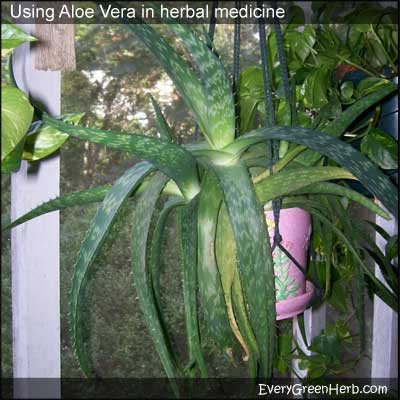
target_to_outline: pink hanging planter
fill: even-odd
[[[304,312],[312,297],[314,292],[314,286],[310,281],[306,281],[304,275],[299,269],[286,255],[278,246],[273,252],[275,278],[276,298],[276,319],[281,320],[293,317]],[[282,246],[306,269],[307,254],[311,232],[311,219],[310,214],[299,208],[290,208],[280,210],[279,229],[282,239]],[[274,224],[273,211],[265,211],[266,219],[270,236],[271,246],[273,242]]]

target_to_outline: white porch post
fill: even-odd
[[[293,336],[295,340],[298,344],[301,349],[307,356],[312,354],[308,347],[311,343],[313,338],[317,336],[325,329],[326,325],[326,304],[325,302],[316,307],[308,309],[304,312],[304,323],[306,338],[307,343],[304,343],[298,322],[298,318],[296,316],[293,320]],[[292,365],[297,375],[301,378],[305,378],[307,375],[307,370],[300,370],[298,366],[298,361],[294,360]]]
[[[59,228],[59,212],[53,212],[24,224],[12,230],[11,237],[12,293],[13,351],[13,377],[18,378],[60,378],[60,341]],[[59,176],[60,170],[59,157],[58,155],[42,161],[33,168],[24,161],[19,172],[12,175],[11,182],[11,220],[15,219],[43,202],[59,195]],[[28,44],[24,44],[14,52],[14,67],[15,77],[19,87],[44,106],[49,113],[58,115],[60,111],[60,71],[39,71],[34,69],[31,51]],[[17,379],[14,384],[14,397],[19,398],[60,398],[60,382],[55,379],[45,385],[43,381],[23,380]],[[25,31],[32,32],[33,25],[20,25]]]
[[[373,329],[372,360],[371,377],[376,378],[394,378],[398,377],[398,314],[389,307],[378,297],[374,295],[374,312]],[[382,116],[380,125],[385,131],[389,133],[398,141],[398,96],[394,97],[385,102],[382,108]],[[386,230],[391,235],[395,235],[398,231],[398,221],[393,218],[390,222],[377,216],[376,223]],[[384,253],[386,242],[378,233],[376,236],[376,243]],[[381,281],[386,283],[377,265],[375,271],[376,275]],[[396,77],[393,82],[398,83],[398,78]]]
[[[372,357],[371,378],[394,378],[398,377],[398,314],[383,302],[380,298],[375,295],[374,300],[373,332],[372,353]],[[386,230],[390,234],[394,235],[398,231],[397,223],[394,219],[391,221],[387,221],[380,217],[376,217],[376,223]],[[384,251],[386,241],[377,234],[376,239],[377,245]],[[378,266],[375,266],[375,275],[383,282],[385,282]]]

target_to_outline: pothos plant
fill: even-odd
[[[330,18],[327,14],[338,11],[337,3],[332,7],[323,2],[314,4],[313,24],[305,24],[305,15],[300,7],[292,6],[290,10],[292,16],[291,21],[285,28],[282,36],[293,93],[296,99],[297,118],[302,126],[319,130],[341,115],[350,105],[369,94],[376,92],[396,76],[398,29],[395,23],[396,10],[383,8],[375,4],[347,8],[346,3],[341,10],[345,24],[329,24]],[[316,279],[322,290],[321,300],[325,300],[340,313],[342,318],[308,343],[312,355],[308,356],[296,345],[297,355],[293,350],[292,326],[281,322],[278,325],[278,342],[275,366],[285,375],[291,367],[294,358],[300,359],[299,367],[306,368],[308,378],[317,378],[323,375],[340,374],[354,367],[366,352],[365,295],[374,293],[368,278],[361,270],[352,253],[355,250],[364,261],[371,257],[384,271],[384,275],[393,293],[398,292],[398,270],[394,262],[397,252],[398,235],[390,235],[377,225],[368,220],[370,234],[359,219],[351,211],[351,203],[338,196],[314,195],[313,199],[336,229],[336,233],[313,216],[313,235],[310,248],[315,254],[314,260],[309,258],[310,275]],[[342,140],[357,146],[368,158],[386,173],[398,169],[398,146],[395,140],[378,126],[381,114],[381,102],[353,122],[341,136]],[[241,132],[246,132],[256,128],[265,117],[265,99],[263,87],[263,72],[261,67],[248,67],[240,73],[239,97]],[[278,124],[283,125],[290,123],[291,116],[288,109],[283,86],[281,69],[276,68],[279,62],[275,31],[271,30],[267,40],[273,99],[277,111],[275,115]],[[297,156],[291,164],[291,168],[302,167],[310,161],[307,157]],[[377,247],[372,234],[382,235],[387,242],[386,249],[382,250]],[[280,153],[282,158],[291,150],[295,150],[296,145],[281,142]],[[371,24],[358,24],[354,19],[355,14],[367,16]],[[342,360],[345,347],[351,347],[356,356]],[[359,332],[349,332],[349,325],[354,319],[358,322]],[[353,247],[352,252],[338,234],[348,238]],[[357,73],[357,81],[348,79],[351,73]],[[302,334],[303,342],[307,344],[306,335]],[[349,184],[358,190],[362,186]],[[371,51],[372,47],[381,51]]]
[[[276,294],[272,254],[263,208],[276,198],[281,198],[283,207],[300,206],[311,212],[329,232],[337,230],[313,198],[322,194],[344,197],[357,202],[386,218],[391,217],[373,202],[343,185],[342,180],[359,180],[378,198],[393,215],[397,215],[397,190],[390,180],[363,155],[339,139],[350,125],[367,109],[396,91],[396,85],[388,82],[377,91],[360,99],[319,131],[297,125],[253,129],[249,132],[236,132],[236,115],[234,97],[230,80],[221,61],[210,47],[208,38],[199,36],[187,25],[171,24],[166,25],[181,41],[190,57],[190,63],[149,24],[125,24],[148,48],[168,73],[206,140],[179,145],[160,108],[153,99],[160,138],[122,132],[107,131],[75,125],[43,113],[41,117],[43,124],[75,137],[131,153],[145,160],[129,168],[114,184],[65,195],[45,203],[12,223],[9,227],[14,227],[30,219],[51,211],[76,205],[101,202],[84,240],[76,263],[72,283],[70,313],[70,322],[75,352],[85,376],[93,377],[94,373],[85,345],[83,330],[83,305],[91,268],[114,222],[126,203],[132,198],[136,199],[132,217],[131,251],[133,276],[144,320],[168,377],[207,377],[207,367],[202,352],[202,342],[198,322],[199,311],[203,314],[210,335],[223,354],[233,359],[233,349],[238,348],[248,363],[250,376],[271,377],[276,343]],[[167,218],[173,209],[178,210],[179,252],[182,266],[184,303],[189,361],[184,366],[174,350],[165,327],[159,285],[161,245]],[[343,242],[348,245],[363,274],[369,278],[376,294],[393,307],[397,307],[396,296],[373,275],[345,235],[340,235]],[[278,140],[296,144],[273,167],[273,175],[265,166],[265,141]],[[307,165],[291,168],[300,154],[314,160]],[[159,199],[165,199],[164,206],[155,224],[151,224]],[[336,163],[331,165],[321,164],[324,156]],[[297,108],[288,106],[288,112],[295,114]],[[278,50],[283,57],[283,46],[278,42]],[[200,293],[200,306],[196,294]]]
[[[31,161],[37,161],[46,158],[58,150],[69,136],[49,126],[44,126],[38,115],[38,109],[26,93],[19,89],[14,77],[12,56],[13,50],[22,44],[36,42],[36,38],[28,34],[17,26],[7,21],[1,21],[2,70],[4,67],[5,77],[2,81],[1,130],[1,169],[3,173],[18,172],[22,160]],[[77,123],[81,119],[82,114],[64,116],[68,122]]]

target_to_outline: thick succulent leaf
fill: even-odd
[[[250,377],[256,379],[258,370],[257,370],[260,359],[259,348],[247,314],[247,306],[245,301],[239,273],[236,269],[233,281],[232,292],[232,299],[235,316],[241,333],[250,351],[249,366]]]
[[[171,351],[171,346],[168,342],[161,320],[160,320],[147,266],[147,251],[151,219],[158,199],[167,181],[167,177],[161,174],[156,174],[150,181],[138,200],[133,211],[132,242],[132,261],[133,277],[140,305],[146,325],[156,348],[167,376],[171,379],[179,375],[179,371]]]
[[[84,340],[82,332],[83,314],[82,310],[85,291],[87,284],[88,273],[108,234],[119,212],[129,196],[135,189],[144,177],[150,173],[154,168],[146,162],[142,162],[129,169],[119,178],[108,192],[103,202],[98,209],[82,244],[75,267],[72,282],[70,312],[70,320],[72,332],[73,346],[78,360],[83,371],[87,377],[93,377],[94,375],[90,365],[90,361],[84,347]]]
[[[234,166],[215,166],[214,168],[224,195],[225,202],[229,215],[236,242],[237,251],[239,262],[239,271],[249,312],[249,319],[257,340],[261,357],[261,377],[270,377],[272,373],[272,364],[275,340],[275,292],[273,264],[268,232],[262,207],[257,198],[248,171],[242,162]]]
[[[170,214],[178,205],[184,204],[182,198],[176,197],[171,197],[164,205],[158,217],[156,225],[153,233],[151,247],[150,265],[152,286],[158,309],[161,311],[160,279],[160,265],[162,253],[162,246],[166,224]]]
[[[167,326],[165,321],[162,307],[160,289],[160,283],[161,263],[163,242],[166,224],[169,216],[173,209],[185,203],[181,197],[172,196],[165,203],[158,217],[157,222],[152,235],[151,241],[150,260],[150,264],[151,286],[158,313],[158,316],[167,338],[167,344],[171,343],[166,326]],[[180,365],[178,357],[171,345],[170,348],[170,353],[177,365]]]
[[[232,331],[243,349],[245,355],[244,359],[249,362],[250,370],[250,374],[254,379],[257,375],[257,356],[252,347],[252,343],[247,343],[247,340],[243,336],[236,320],[233,305],[233,296],[238,295],[233,288],[233,284],[236,274],[238,274],[237,268],[237,255],[235,239],[230,222],[228,213],[224,203],[220,209],[218,220],[215,246],[215,250],[218,269],[220,274],[229,321]],[[247,322],[247,317],[244,305],[237,301],[237,307],[244,307],[237,311],[245,313],[243,317]]]
[[[160,62],[176,86],[189,110],[193,113],[197,123],[205,136],[209,140],[208,134],[210,131],[207,119],[207,101],[203,86],[198,78],[187,63],[167,42],[164,38],[160,35],[150,26],[144,23],[137,24],[127,23],[125,26],[136,34],[139,38],[153,54],[159,63]]]
[[[10,229],[21,224],[46,213],[58,210],[75,206],[80,206],[103,201],[104,197],[111,187],[110,185],[105,185],[94,188],[70,193],[45,202],[12,222],[12,223],[2,228],[2,230]],[[163,194],[178,197],[183,202],[183,197],[180,192],[175,183],[171,180],[167,184],[163,190]],[[135,189],[135,193],[140,193],[147,185],[146,179]]]
[[[323,132],[335,137],[340,137],[353,122],[366,110],[386,97],[391,94],[394,94],[398,89],[397,85],[390,82],[388,82],[387,85],[378,90],[374,93],[370,94],[365,97],[361,99],[345,110],[342,114],[323,129]]]
[[[99,202],[103,201],[104,197],[111,188],[110,184],[103,186],[71,193],[64,195],[48,201],[40,205],[22,216],[18,218],[8,225],[2,228],[4,230],[13,228],[32,219],[47,213],[65,208]]]
[[[3,87],[1,90],[1,97],[2,101],[1,110],[1,156],[2,162],[23,139],[28,130],[32,120],[33,114],[33,109],[26,94],[17,88],[13,87]]]
[[[182,41],[191,57],[195,63],[201,77],[201,81],[204,86],[207,103],[207,118],[209,129],[208,136],[217,149],[224,147],[233,141],[235,133],[235,114],[234,101],[231,86],[224,66],[207,44],[200,40],[189,25],[172,23],[167,25],[170,29],[176,33]]]
[[[397,216],[398,195],[397,190],[388,177],[379,170],[364,156],[350,145],[326,134],[308,129],[295,127],[274,127],[270,128],[262,128],[251,132],[240,137],[231,145],[226,148],[225,151],[236,152],[243,152],[249,145],[266,140],[276,139],[289,141],[301,144],[319,152],[335,161],[350,172],[372,193],[380,200],[393,215]]]
[[[210,333],[219,348],[230,356],[231,353],[233,340],[227,314],[224,298],[220,275],[216,264],[215,247],[215,240],[218,214],[222,199],[222,195],[218,186],[218,182],[213,174],[207,173],[203,180],[198,212],[198,280],[199,290],[203,314],[207,324]]]
[[[156,101],[153,97],[154,96],[150,96],[151,101],[155,112],[157,129],[162,139],[171,142],[175,141],[174,140],[174,136],[172,130],[169,125],[162,112],[160,107]]]
[[[286,170],[269,176],[255,183],[255,187],[256,193],[261,203],[265,203],[277,197],[283,196],[295,191],[319,182],[336,179],[355,179],[353,175],[342,168],[334,167],[303,167],[301,168]]]
[[[44,115],[44,121],[49,125],[61,131],[73,136],[96,143],[126,151],[134,154],[150,162],[159,169],[176,182],[184,195],[191,200],[200,190],[198,183],[197,176],[196,162],[192,155],[181,146],[158,139],[145,136],[111,131],[105,131],[98,129],[93,129],[72,125],[46,115]]]
[[[391,257],[386,256],[377,245],[374,235],[366,234],[365,225],[360,223],[362,221],[351,219],[350,221],[344,210],[343,212],[343,219],[347,217],[347,224],[355,231],[358,236],[358,239],[362,246],[362,250],[366,250],[379,267],[386,281],[394,293],[398,293],[398,274],[397,267],[391,263]],[[377,227],[377,224],[372,223],[372,227]],[[378,226],[378,231],[382,230],[382,228]],[[363,221],[368,222],[371,224],[371,221]],[[397,239],[394,235],[393,239]],[[395,254],[397,257],[397,252]]]
[[[196,363],[200,371],[201,378],[207,378],[207,368],[202,354],[200,336],[197,307],[197,225],[198,203],[198,196],[188,204],[180,208],[178,212],[179,222],[179,240],[181,264],[183,269],[183,281],[184,299],[185,317],[189,358],[189,365]]]
[[[199,162],[207,166],[214,164],[220,164],[224,165],[233,164],[237,161],[237,157],[229,153],[218,150],[200,149],[195,149],[192,153],[196,158]]]
[[[371,200],[358,192],[347,187],[330,182],[320,182],[294,191],[290,194],[320,194],[341,196],[345,197],[350,200],[354,201],[367,208],[376,214],[388,220],[391,219],[390,215],[383,209],[377,205]]]

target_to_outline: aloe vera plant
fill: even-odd
[[[231,358],[235,343],[241,347],[251,376],[271,377],[276,337],[275,305],[276,299],[274,264],[263,206],[278,197],[283,199],[283,207],[297,202],[325,222],[323,214],[313,202],[314,197],[324,194],[347,197],[390,219],[388,214],[370,200],[340,184],[342,180],[360,180],[386,207],[393,215],[397,215],[397,190],[387,177],[359,152],[339,139],[347,127],[367,109],[396,91],[397,87],[390,83],[355,103],[321,132],[296,126],[280,126],[258,129],[239,135],[235,134],[236,116],[231,82],[221,61],[200,37],[187,25],[172,24],[166,26],[182,41],[194,65],[189,64],[155,29],[145,24],[126,24],[128,28],[141,40],[160,62],[171,78],[206,140],[182,145],[175,142],[173,132],[153,98],[160,139],[134,133],[116,132],[78,126],[42,113],[43,124],[71,136],[134,154],[144,160],[128,169],[114,184],[67,195],[51,200],[12,223],[9,227],[14,227],[32,218],[57,209],[96,202],[100,204],[84,240],[76,262],[72,284],[70,319],[74,349],[85,376],[94,377],[93,367],[84,346],[83,323],[84,296],[91,268],[114,222],[126,203],[133,197],[137,199],[132,218],[132,271],[144,319],[168,378],[207,376],[207,368],[202,352],[202,340],[199,329],[198,314],[202,313],[208,326],[208,333],[223,353]],[[183,270],[184,305],[189,359],[186,369],[175,353],[165,327],[159,289],[160,249],[167,216],[173,209],[177,209],[179,218],[179,252]],[[251,154],[270,140],[282,140],[294,143],[295,147],[275,164],[273,175]],[[360,260],[360,268],[373,282],[377,294],[396,308],[395,294],[380,283]],[[159,198],[168,198],[154,228],[151,223]],[[299,154],[309,154],[309,165],[290,169]],[[322,154],[341,166],[322,166],[318,164]],[[263,169],[254,175],[253,166]],[[197,291],[200,295],[200,307],[196,300]]]

